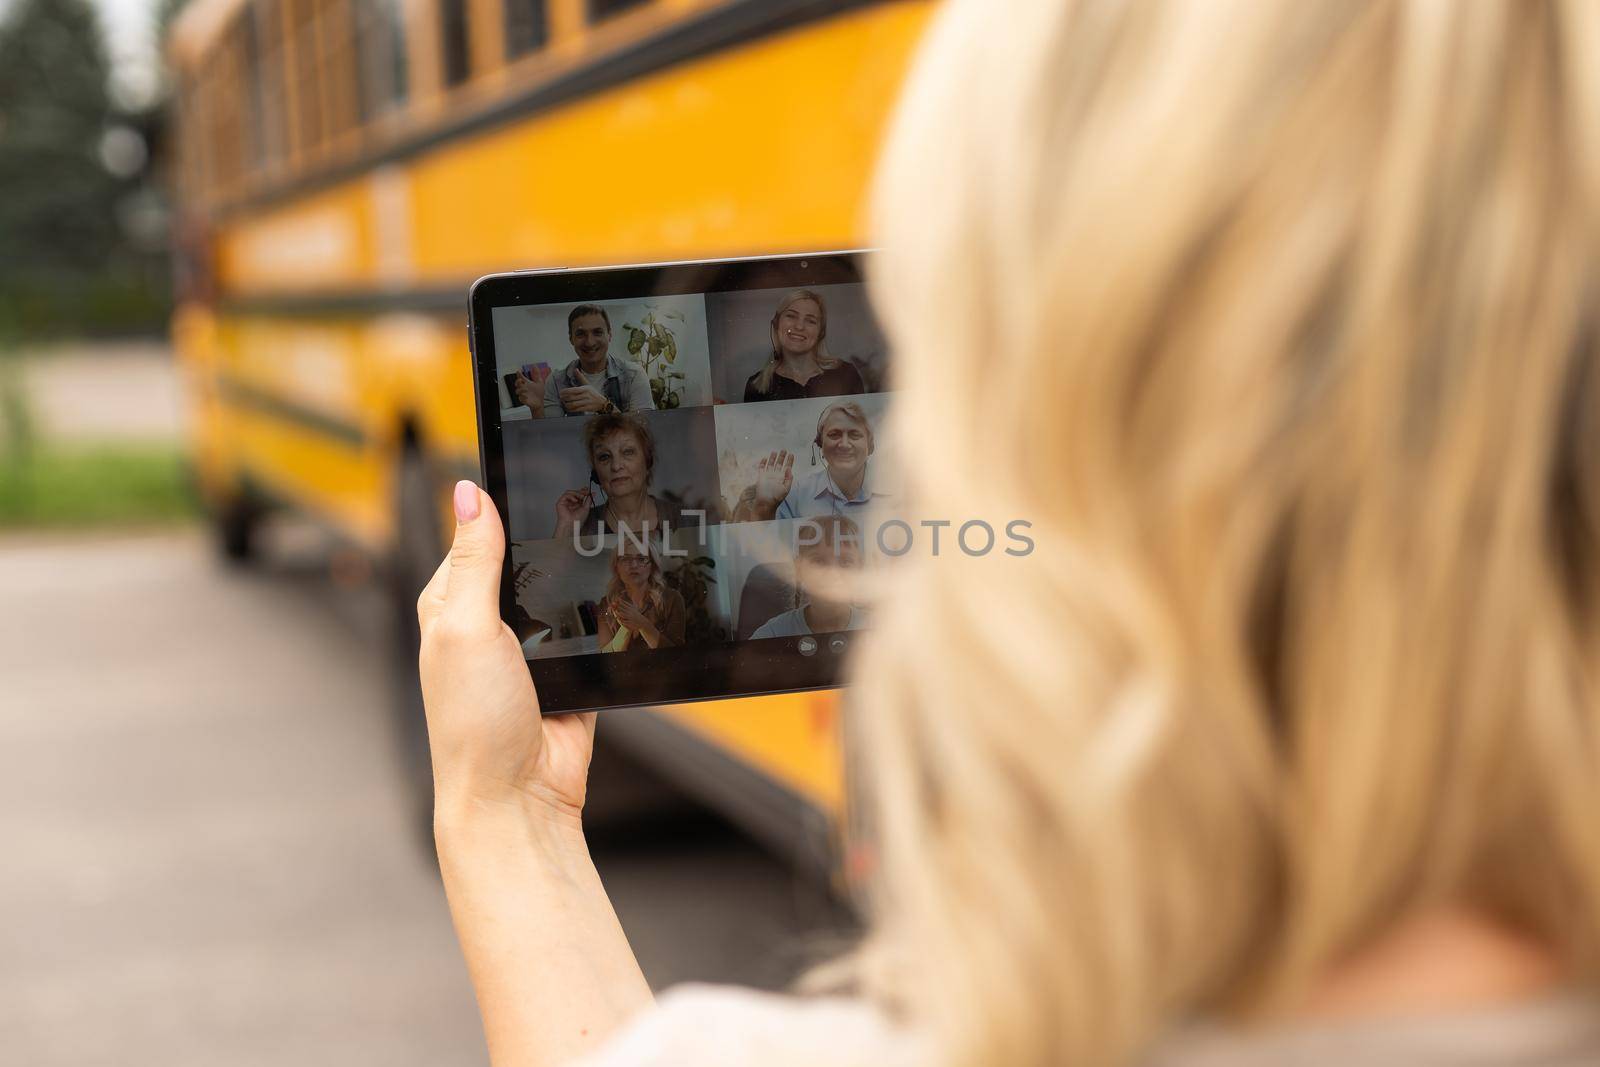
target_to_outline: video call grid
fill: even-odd
[[[773,312],[752,313],[763,303],[772,308],[794,297],[795,290],[761,290],[682,297],[597,301],[611,320],[609,355],[615,359],[646,326],[644,314],[655,310],[657,324],[671,312],[680,313],[686,336],[705,339],[703,347],[676,348],[669,366],[684,367],[685,395],[698,402],[635,411],[657,439],[657,466],[680,460],[679,481],[700,492],[680,494],[685,504],[706,504],[706,525],[695,553],[712,560],[714,573],[746,575],[775,560],[739,554],[739,539],[717,535],[709,529],[726,524],[743,525],[772,551],[773,538],[756,528],[793,530],[793,518],[741,513],[740,498],[748,498],[758,457],[782,451],[792,455],[794,484],[827,478],[827,460],[818,444],[817,416],[837,404],[855,404],[865,416],[874,443],[888,397],[883,388],[886,349],[866,306],[863,285],[818,286],[827,307],[824,341],[843,335],[851,346],[844,355],[829,347],[835,358],[855,371],[861,391],[800,399],[746,399],[744,391],[762,360],[751,356],[752,319],[758,324],[766,356],[770,359]],[[495,309],[496,347],[501,380],[508,486],[514,553],[577,560],[570,536],[555,537],[556,516],[549,461],[562,451],[546,438],[560,436],[571,466],[587,467],[581,434],[587,416],[509,417],[507,376],[529,363],[546,362],[554,375],[569,368],[541,345],[541,360],[502,327],[505,313],[546,317],[564,328],[573,304],[548,304]],[[749,621],[742,620],[725,581],[716,613],[737,631],[731,639],[748,639]],[[841,331],[840,292],[855,297],[844,301],[851,322]],[[569,338],[560,338],[574,358],[581,354]],[[870,486],[876,450],[866,459]],[[581,473],[560,491],[579,489]],[[829,423],[853,423],[853,419],[830,416]],[[884,489],[873,485],[873,501]],[[691,388],[709,381],[711,388]]]

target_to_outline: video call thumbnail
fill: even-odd
[[[637,651],[730,640],[725,611],[716,592],[715,561],[705,553],[703,529],[679,531],[668,538],[602,534],[579,547],[562,539],[513,544],[511,556],[516,608],[512,624],[528,658]]]
[[[721,561],[725,617],[736,641],[849,631],[864,627],[867,617],[867,539],[861,526],[852,517],[829,515],[815,518],[720,526],[711,532],[714,557]]]
[[[710,407],[683,410],[598,414],[591,417],[521,422],[505,426],[505,462],[511,539],[566,538],[627,528],[638,532],[665,523],[675,528],[720,520],[720,492],[717,474],[715,417]]]
[[[718,471],[723,513],[729,521],[801,518],[885,506],[895,494],[887,472],[893,467],[879,445],[879,429],[889,399],[882,394],[839,399],[819,398],[766,404],[732,405],[715,408]]]
[[[670,410],[708,405],[712,399],[704,297],[695,295],[564,305],[540,305],[494,309],[494,322],[503,421],[618,411]]]
[[[805,289],[747,290],[706,294],[705,298],[709,341],[719,357],[713,364],[713,392],[717,404],[852,395],[882,391],[887,370],[887,346],[867,303],[864,285],[820,285]],[[783,365],[799,356],[814,359],[820,373],[803,385],[781,374]]]

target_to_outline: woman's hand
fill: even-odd
[[[659,631],[649,617],[629,599],[625,596],[617,600],[614,606],[615,615],[622,625],[638,633],[653,649],[660,638]]]
[[[559,538],[567,536],[576,528],[580,528],[592,509],[591,495],[586,491],[574,489],[563,492],[557,499],[555,504],[556,522],[554,537]]]
[[[754,488],[756,505],[763,508],[773,508],[786,497],[793,482],[792,471],[794,455],[784,450],[779,450],[758,461],[756,479]]]
[[[579,832],[593,741],[594,713],[541,718],[536,693],[518,641],[499,615],[499,584],[505,548],[503,527],[491,500],[471,482],[457,483],[453,505],[458,522],[453,547],[417,601],[421,638],[420,670],[434,771],[436,834],[472,821],[487,813],[512,813],[521,822]]]

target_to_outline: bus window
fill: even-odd
[[[510,61],[543,47],[548,42],[546,0],[505,0],[504,13],[506,59]]]
[[[399,0],[353,0],[357,54],[360,71],[358,82],[358,108],[361,123],[369,122],[404,103],[408,92],[408,70],[403,15]]]
[[[637,7],[649,2],[649,0],[588,0],[587,6],[589,22],[594,23],[611,17],[632,8]]]
[[[350,0],[317,0],[315,15],[319,77],[323,95],[323,116],[325,136],[331,141],[351,131],[358,123],[359,112],[357,66],[358,45],[354,35],[355,19]]]
[[[467,0],[439,0],[440,36],[442,51],[442,81],[447,88],[458,85],[467,79],[470,73],[470,47],[468,27]]]
[[[283,107],[283,27],[280,0],[259,0],[253,9],[246,13],[245,26],[247,91],[251,101],[253,141],[252,166],[259,168],[270,168],[284,158],[287,149]]]
[[[237,26],[239,49],[239,69],[235,72],[239,82],[239,91],[245,102],[245,117],[242,133],[245,148],[244,157],[246,166],[253,170],[261,165],[265,139],[263,102],[259,77],[260,47],[255,11],[247,7],[239,16]]]
[[[225,32],[206,75],[212,104],[210,136],[214,161],[212,180],[219,189],[228,190],[240,177],[247,152],[244,143],[247,131],[244,122],[240,75],[242,44],[242,20],[234,22]]]
[[[291,70],[290,79],[296,89],[297,105],[294,120],[295,144],[298,155],[314,152],[321,145],[325,135],[320,67],[317,61],[319,50],[316,32],[313,0],[286,0],[292,27]]]

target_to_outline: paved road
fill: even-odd
[[[230,573],[214,564],[198,531],[93,539],[0,537],[0,930],[0,1026],[7,1061],[32,1065],[451,1065],[483,1062],[478,1022],[435,877],[410,825],[388,730],[380,600],[368,587],[335,588],[319,547],[282,544],[264,572]],[[714,819],[691,814],[640,836],[596,841],[597,858],[649,977],[657,987],[690,978],[781,984],[805,961],[817,931],[837,927],[839,913],[774,861]]]
[[[32,351],[23,362],[24,383],[38,431],[48,438],[67,442],[116,440],[143,442],[164,442],[180,437],[183,425],[182,394],[172,351],[165,342],[153,340],[67,345]]]

